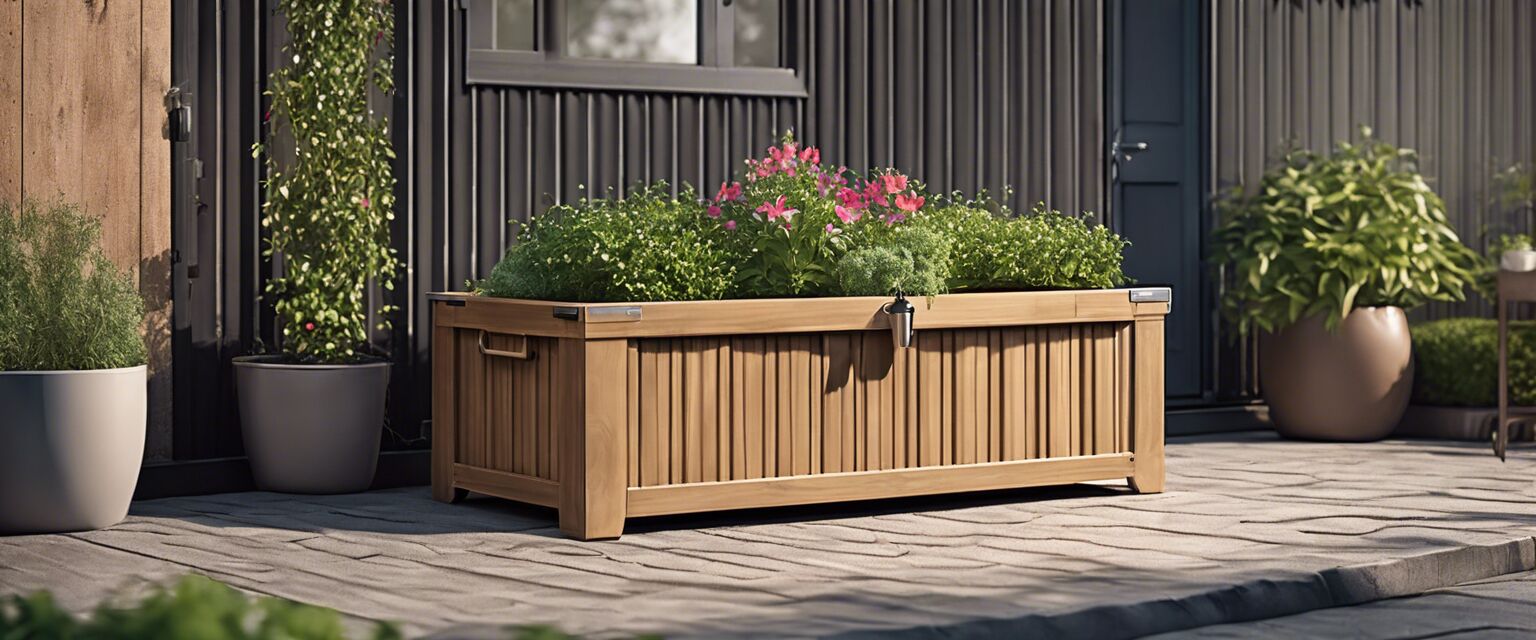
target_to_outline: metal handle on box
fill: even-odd
[[[480,330],[477,341],[477,345],[480,353],[484,355],[491,356],[525,360],[533,359],[536,354],[528,348],[528,338],[526,335],[520,336],[522,339],[522,346],[520,350],[514,351],[491,349],[486,346],[486,337],[488,332],[485,330]]]

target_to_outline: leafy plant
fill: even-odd
[[[271,598],[250,599],[233,588],[207,578],[193,575],[184,577],[172,587],[155,587],[142,601],[129,605],[102,603],[88,619],[82,621],[59,607],[47,591],[26,596],[14,595],[0,602],[0,638],[23,638],[41,640],[125,640],[175,638],[206,640],[339,640],[349,637],[337,611]],[[375,624],[369,637],[379,640],[391,640],[403,637],[392,624]]]
[[[920,228],[932,229],[951,239],[953,264],[950,288],[957,290],[1045,289],[1052,288],[1107,288],[1123,285],[1127,280],[1122,270],[1123,252],[1128,243],[1102,225],[1091,224],[1082,217],[1068,216],[1037,203],[1029,215],[1011,216],[1005,207],[982,194],[978,198],[967,200],[956,195],[948,202],[914,219]]]
[[[1451,318],[1417,325],[1412,328],[1413,351],[1417,362],[1414,380],[1413,401],[1418,404],[1489,407],[1497,404],[1497,320],[1482,318]],[[1523,321],[1510,324],[1509,361],[1511,403],[1517,405],[1536,405],[1536,322]]]
[[[946,292],[950,272],[950,243],[947,238],[931,230],[916,228],[904,228],[890,236],[886,242],[864,246],[851,250],[838,261],[836,269],[840,291],[843,295],[858,296],[881,296],[897,294],[932,297]]]
[[[22,371],[103,369],[143,365],[147,354],[140,332],[144,306],[131,276],[117,268],[101,250],[101,221],[62,201],[43,202],[27,199],[18,204],[0,200],[0,370]]]
[[[141,602],[130,604],[102,603],[88,619],[80,619],[60,607],[49,592],[43,590],[27,596],[11,595],[0,599],[0,640],[341,640],[351,636],[335,610],[265,596],[253,600],[233,588],[203,576],[187,575],[170,588],[156,586]],[[507,640],[577,640],[574,636],[547,625],[512,625],[502,628]],[[397,640],[403,637],[394,623],[375,623],[365,635],[376,640]],[[637,638],[650,639],[658,636],[642,635]]]
[[[836,264],[841,256],[920,212],[925,200],[921,184],[892,169],[878,170],[863,180],[843,167],[835,169],[822,165],[819,148],[799,145],[788,133],[780,146],[769,147],[767,157],[746,160],[745,183],[724,184],[706,209],[708,216],[722,219],[722,225],[734,232],[747,257],[737,276],[739,296],[750,297],[826,295],[838,292]]]
[[[1362,143],[1339,142],[1331,156],[1295,150],[1266,172],[1251,195],[1235,195],[1221,206],[1226,220],[1218,227],[1212,262],[1230,270],[1232,281],[1223,301],[1223,310],[1245,334],[1255,327],[1267,331],[1282,328],[1306,316],[1321,314],[1331,329],[1355,307],[1389,305],[1411,308],[1432,300],[1464,300],[1464,286],[1473,283],[1478,256],[1462,244],[1447,221],[1443,203],[1417,171],[1415,153],[1372,138],[1369,128],[1362,128]]]
[[[690,189],[677,199],[668,198],[665,184],[656,184],[622,201],[590,200],[555,208],[518,232],[519,243],[507,252],[488,278],[469,286],[491,296],[588,301],[642,301],[830,295],[935,295],[946,290],[1099,288],[1123,285],[1122,254],[1127,243],[1106,228],[1038,205],[1030,215],[1014,217],[984,196],[971,201],[955,196],[944,205],[932,205],[921,183],[887,167],[863,175],[821,164],[820,149],[801,146],[788,135],[764,157],[747,160],[744,181],[722,183],[714,198],[699,203]]]
[[[574,205],[558,206],[519,228],[516,241],[486,279],[471,285],[488,296],[577,301],[645,301],[719,299],[732,289],[737,261],[730,254],[721,224],[702,215],[692,189],[685,189],[678,198],[671,197],[667,183],[656,183],[621,200],[584,199]]]
[[[265,256],[282,256],[283,273],[267,282],[266,292],[276,298],[275,309],[282,325],[283,353],[301,362],[343,362],[355,360],[368,340],[367,287],[376,278],[389,290],[400,264],[389,242],[395,186],[391,165],[394,159],[386,120],[375,117],[370,105],[370,91],[392,92],[393,7],[389,2],[280,0],[277,10],[285,16],[292,41],[283,50],[289,63],[270,74],[267,142],[255,145],[252,155],[265,158],[267,172],[261,225],[271,233]],[[383,330],[393,305],[380,309]]]

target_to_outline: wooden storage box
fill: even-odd
[[[909,348],[895,347],[880,297],[826,298],[608,304],[583,304],[435,294],[433,340],[433,497],[452,502],[470,491],[557,508],[562,531],[581,539],[618,537],[626,517],[984,490],[1125,478],[1140,492],[1163,490],[1164,318],[1170,308],[1168,288],[954,294],[914,300],[916,336]]]

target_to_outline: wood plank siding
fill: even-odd
[[[171,240],[169,143],[164,134],[163,96],[170,86],[170,0],[134,0],[110,3],[0,0],[0,200],[15,202],[24,197],[47,201],[58,198],[75,203],[103,221],[103,246],[108,257],[135,276],[146,304],[145,330],[149,347],[149,436],[146,458],[169,458],[171,441],[170,348]]]

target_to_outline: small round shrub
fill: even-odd
[[[1497,321],[1483,318],[1452,318],[1412,326],[1413,349],[1416,360],[1413,400],[1417,404],[1484,407],[1497,405]],[[1527,406],[1536,405],[1536,322],[1511,322],[1509,354],[1511,404]]]
[[[693,190],[685,189],[674,199],[666,183],[655,183],[621,200],[584,199],[573,205],[558,205],[519,228],[516,241],[488,277],[472,285],[485,295],[514,298],[598,302],[630,302],[721,299],[731,291],[739,258],[731,254],[721,224],[702,215]]]
[[[840,259],[837,265],[838,281],[842,295],[857,296],[884,296],[898,293],[914,296],[937,296],[947,290],[950,273],[950,243],[947,238],[931,230],[917,228],[899,228],[891,233],[885,242],[852,249]]]
[[[84,213],[78,206],[57,201],[45,202],[28,199],[19,204],[0,200],[0,371],[88,370],[139,366],[146,362],[146,348],[140,333],[144,305],[131,275],[117,268],[101,251],[101,221]]]
[[[1011,216],[1006,208],[983,197],[969,201],[958,198],[914,218],[917,227],[934,230],[950,239],[952,244],[952,272],[950,288],[954,290],[1007,290],[1112,288],[1128,282],[1122,270],[1123,252],[1128,243],[1102,225],[1092,224],[1083,217],[1067,216],[1038,202],[1028,215]]]

